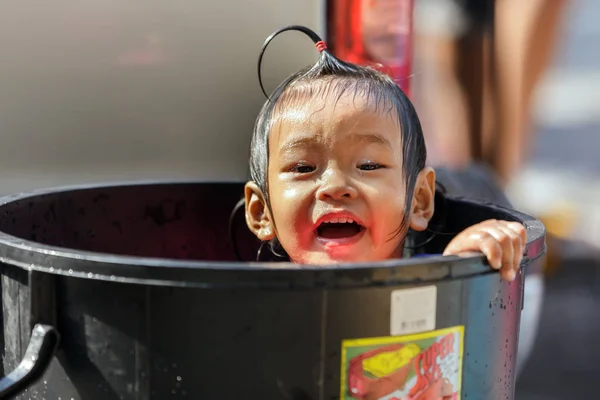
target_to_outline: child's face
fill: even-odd
[[[371,100],[351,92],[337,100],[337,96],[316,96],[300,105],[288,109],[279,114],[270,133],[268,179],[271,210],[265,208],[263,196],[253,183],[247,185],[246,192],[248,225],[261,240],[268,240],[276,234],[282,246],[295,263],[326,264],[344,261],[370,261],[401,257],[401,247],[406,231],[399,231],[404,219],[405,205],[407,201],[402,155],[402,138],[397,116],[387,105],[376,110]],[[433,211],[433,191],[435,178],[432,170],[426,169],[419,175],[412,208],[406,224],[417,230],[425,229]]]

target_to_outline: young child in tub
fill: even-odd
[[[251,180],[245,185],[245,211],[247,226],[262,241],[278,241],[293,263],[321,265],[345,262],[368,262],[402,257],[407,230],[421,231],[426,230],[434,212],[435,171],[426,165],[426,150],[420,122],[412,103],[392,79],[373,69],[344,62],[334,57],[316,33],[302,26],[293,26],[280,29],[270,36],[264,44],[259,60],[259,82],[262,56],[270,41],[281,32],[292,30],[303,32],[312,39],[320,53],[318,61],[313,65],[290,76],[268,98],[257,119],[252,137],[250,163]],[[444,250],[443,255],[457,255],[472,251],[484,253],[492,267],[498,269],[505,280],[512,281],[516,276],[526,243],[526,231],[521,223],[496,220],[488,220],[469,227],[454,237]]]

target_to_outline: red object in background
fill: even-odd
[[[328,0],[328,44],[333,53],[340,59],[357,64],[372,66],[391,76],[398,85],[410,96],[410,76],[412,67],[413,37],[413,18],[414,0]]]

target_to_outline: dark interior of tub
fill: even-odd
[[[243,184],[233,183],[175,183],[171,184],[146,184],[80,189],[43,194],[8,203],[0,207],[0,231],[13,236],[48,245],[79,250],[138,256],[201,260],[238,260],[232,241],[237,243],[238,253],[243,261],[255,261],[260,244],[246,227],[243,207],[233,215],[230,234],[230,218],[236,205],[243,195]],[[439,233],[432,238],[432,232],[427,232],[414,239],[416,243],[427,242],[422,251],[429,253],[440,253],[455,233],[470,225],[489,218],[517,219],[509,213],[490,207],[445,198],[439,195],[436,202],[436,215],[433,221],[433,229]],[[278,260],[265,247],[261,253],[263,260]]]

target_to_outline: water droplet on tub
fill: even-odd
[[[87,277],[88,275],[88,278],[92,278],[93,277],[93,273],[89,272],[91,273],[88,273]]]
[[[178,376],[176,377],[177,381],[181,381],[182,379],[182,377],[180,376]]]
[[[71,275],[73,274],[73,270],[71,269],[70,268],[68,272],[70,276]]]
[[[113,275],[111,275],[110,278],[110,280],[114,280],[113,281],[117,278]]]

